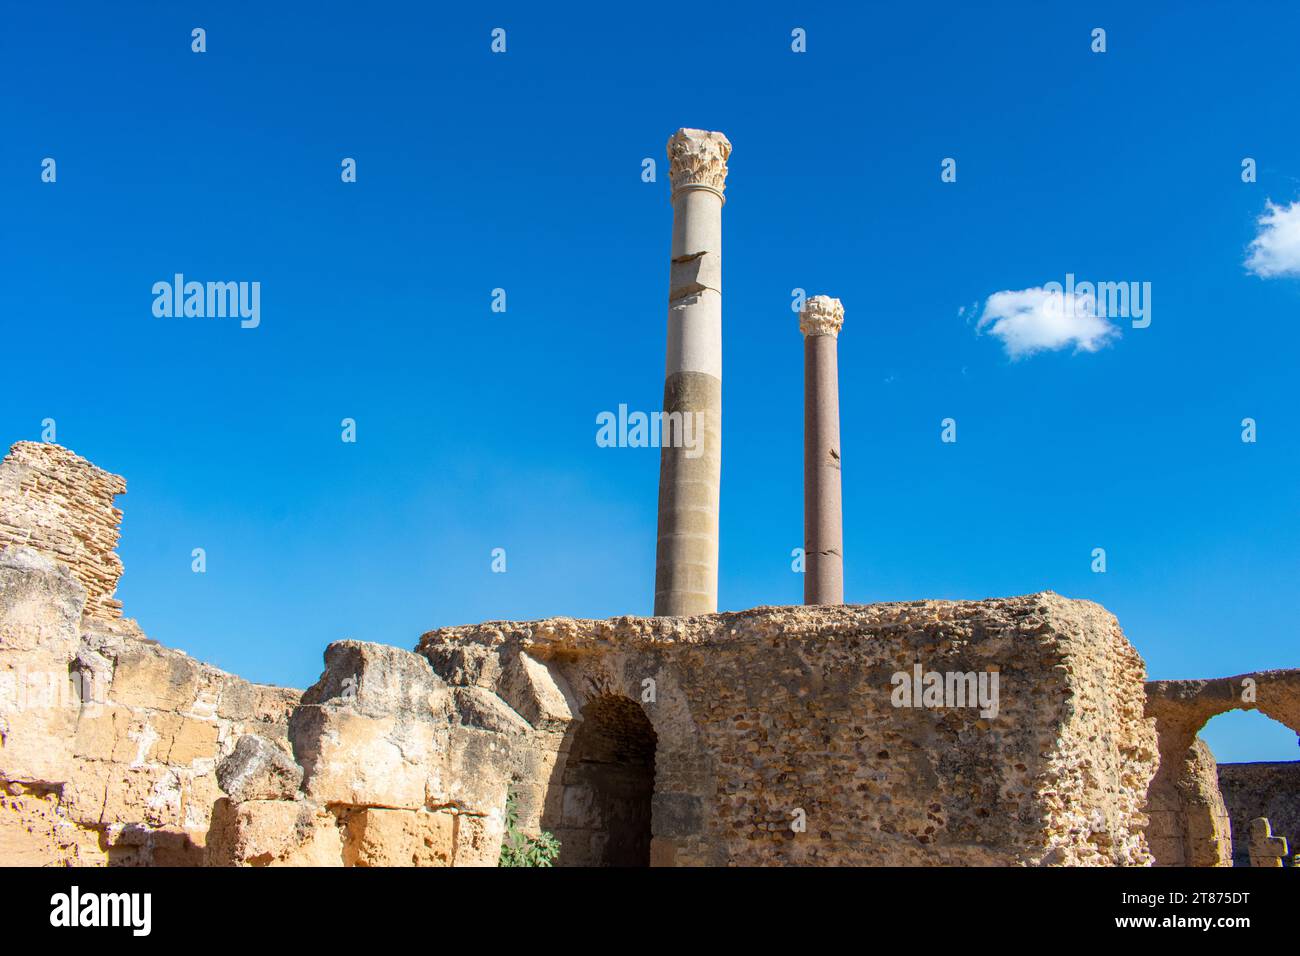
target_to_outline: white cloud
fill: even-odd
[[[1266,211],[1258,220],[1260,231],[1249,247],[1250,252],[1245,264],[1248,270],[1261,277],[1300,276],[1300,200],[1285,207],[1270,202],[1266,203]]]
[[[1008,355],[1014,360],[1041,351],[1051,351],[1073,346],[1076,351],[1095,352],[1121,333],[1118,328],[1096,313],[1095,295],[1073,292],[1068,296],[1058,287],[1054,289],[1038,287],[1017,291],[1002,291],[989,296],[977,324],[977,330],[988,332],[1001,340]]]

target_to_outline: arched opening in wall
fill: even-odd
[[[1232,866],[1250,866],[1250,825],[1253,818],[1264,817],[1270,821],[1272,835],[1286,837],[1288,845],[1287,866],[1294,854],[1300,853],[1300,763],[1296,732],[1257,711],[1230,711],[1211,718],[1198,735],[1214,755],[1218,788],[1223,804],[1231,846]]]
[[[639,704],[623,696],[599,696],[586,703],[576,727],[570,731],[569,750],[560,779],[561,794],[552,828],[561,845],[557,866],[649,866],[651,836],[651,802],[654,790],[657,735]]]

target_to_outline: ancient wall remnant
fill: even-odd
[[[125,483],[61,448],[20,443],[0,468],[0,860],[19,864],[332,865],[494,865],[501,850],[507,794],[513,788],[522,830],[550,829],[561,841],[563,865],[988,864],[1068,865],[1225,864],[1233,851],[1228,816],[1239,834],[1266,815],[1274,828],[1254,841],[1260,860],[1294,828],[1293,764],[1219,767],[1227,808],[1219,792],[1213,758],[1195,734],[1210,716],[1235,707],[1254,707],[1294,729],[1300,724],[1300,671],[1271,671],[1215,681],[1144,682],[1143,664],[1112,616],[1096,605],[1047,593],[1003,600],[780,608],[688,617],[486,623],[429,632],[415,652],[348,640],[327,647],[323,675],[307,692],[255,685],[149,641],[116,604],[118,495]],[[925,688],[934,674],[938,697],[900,698],[903,686]]]
[[[252,684],[148,640],[112,597],[122,566],[114,551],[121,514],[112,504],[126,483],[59,446],[21,442],[0,464],[0,862],[43,865],[495,865],[500,851],[511,759],[508,736],[529,726],[491,693],[475,688],[448,688],[419,654],[380,645],[343,641],[327,648],[324,676],[307,692]]]
[[[0,549],[8,545],[25,545],[69,567],[86,592],[85,613],[88,618],[108,622],[121,617],[121,603],[113,598],[123,566],[115,551],[122,514],[114,505],[114,498],[127,490],[124,478],[108,473],[59,445],[23,441],[14,444],[0,465]]]
[[[287,720],[299,692],[248,682],[145,639],[97,629],[98,619],[85,613],[85,590],[70,569],[27,547],[0,550],[0,859],[7,863],[35,865],[200,864],[214,802],[222,796],[215,775],[216,764],[242,734],[256,732],[287,747]]]
[[[1170,772],[1173,786],[1157,793],[1147,806],[1149,821],[1147,840],[1154,857],[1163,864],[1189,866],[1232,866],[1233,843],[1228,814],[1218,784],[1216,762],[1208,745],[1198,737],[1181,756],[1169,755],[1167,765],[1163,753],[1161,770]]]
[[[257,732],[288,749],[287,722],[298,691],[252,684],[146,639],[112,597],[122,566],[114,550],[121,513],[112,504],[126,483],[59,446],[19,442],[0,465],[0,861],[16,864],[191,864],[200,863],[213,805],[221,795],[215,776],[216,763],[243,733]]]
[[[1191,753],[1199,731],[1213,717],[1233,709],[1256,709],[1300,734],[1300,669],[1265,671],[1209,680],[1152,681],[1146,685],[1146,713],[1156,720],[1160,757],[1160,768],[1150,784],[1145,805],[1150,821],[1147,840],[1157,865],[1232,865],[1233,843],[1209,749]]]
[[[566,619],[447,628],[427,633],[418,647],[449,685],[493,690],[530,724],[515,761],[523,824],[565,834],[560,863],[612,862],[610,847],[630,848],[646,837],[655,864],[1146,864],[1141,802],[1156,762],[1153,722],[1143,717],[1143,664],[1110,614],[1093,604],[1046,593],[1007,600],[784,608],[682,618]],[[891,678],[916,665],[941,674],[999,673],[997,713],[971,706],[894,707]],[[646,775],[649,742],[654,746],[650,821],[609,813],[607,793],[633,794]],[[601,726],[592,741],[588,721]]]
[[[1264,816],[1270,820],[1272,835],[1286,838],[1294,851],[1300,850],[1300,761],[1221,764],[1218,768],[1219,787],[1230,819],[1233,838],[1233,865],[1249,866],[1249,837],[1251,820]]]
[[[246,736],[218,770],[227,798],[217,802],[208,843],[210,865],[419,866],[495,866],[500,852],[511,767],[511,732],[519,733],[527,725],[490,693],[476,688],[449,688],[419,655],[390,646],[353,641],[332,643],[325,652],[326,668],[320,680],[305,692],[288,725],[294,760],[283,758],[270,743]]]

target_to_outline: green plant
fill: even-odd
[[[498,863],[499,867],[551,867],[560,850],[560,844],[551,833],[543,831],[536,837],[531,837],[517,829],[518,812],[514,792],[512,788],[507,795],[505,814],[506,831]]]

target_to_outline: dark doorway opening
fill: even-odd
[[[557,863],[563,866],[649,866],[651,829],[651,802],[654,790],[656,734],[640,706],[624,696],[601,696],[587,702],[573,736],[561,780],[562,790],[561,823],[554,829],[562,848]]]

